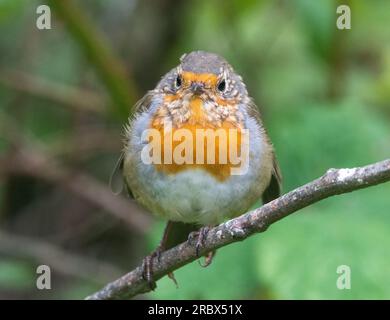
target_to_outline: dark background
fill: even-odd
[[[198,49],[219,53],[227,59],[242,76],[263,115],[283,171],[285,192],[316,178],[332,167],[353,167],[389,158],[390,152],[390,1],[305,1],[234,1],[115,0],[64,1],[0,0],[0,298],[59,299],[82,298],[140,263],[143,256],[155,247],[162,233],[163,222],[144,214],[123,196],[115,198],[108,186],[108,178],[121,149],[122,129],[132,105],[149,89],[153,88],[161,76],[176,64],[183,53]],[[214,263],[205,270],[195,262],[175,272],[179,289],[168,279],[161,280],[156,291],[143,297],[149,298],[260,299],[390,299],[390,215],[390,185],[386,184],[323,201],[277,223],[265,233],[219,250]],[[52,274],[52,290],[36,290],[36,267],[41,264],[50,265]],[[336,8],[341,3],[350,5],[352,13],[352,30],[336,29]],[[51,30],[36,29],[37,7],[47,3],[52,9]],[[337,290],[338,265],[348,265],[352,272],[352,290]]]

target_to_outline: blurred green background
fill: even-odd
[[[0,0],[0,299],[80,299],[139,264],[143,256],[156,246],[161,236],[164,223],[141,213],[122,196],[115,197],[110,192],[107,181],[121,148],[122,129],[132,105],[149,89],[153,88],[161,76],[176,64],[183,53],[198,49],[219,53],[226,58],[243,77],[263,115],[283,171],[285,192],[316,178],[332,167],[353,167],[390,158],[390,2],[354,0],[234,1],[114,0],[62,1]],[[275,224],[266,232],[219,250],[213,264],[205,270],[195,262],[175,272],[179,289],[168,279],[159,280],[157,290],[141,298],[198,299],[390,299],[390,183],[374,187],[325,200],[301,211]],[[52,290],[37,290],[35,283],[37,278],[36,267],[41,264],[50,265],[52,272]],[[339,4],[349,4],[352,14],[352,30],[338,30],[336,9]],[[37,30],[37,6],[46,3],[52,8],[51,30]],[[336,286],[338,265],[348,265],[351,269],[351,290],[339,290]]]

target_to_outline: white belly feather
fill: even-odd
[[[257,124],[254,120],[247,120],[250,138],[249,155],[249,168],[245,175],[233,175],[223,181],[218,180],[208,172],[201,169],[190,169],[181,171],[175,174],[168,174],[156,170],[154,164],[144,164],[141,160],[140,152],[145,145],[141,140],[141,128],[144,128],[149,118],[142,116],[135,120],[133,127],[128,136],[129,141],[125,153],[124,171],[126,180],[136,199],[154,214],[169,220],[206,225],[216,224],[224,220],[241,214],[248,210],[253,203],[260,198],[270,179],[272,166],[272,161],[270,148]]]

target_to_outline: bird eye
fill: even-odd
[[[225,79],[222,79],[219,83],[217,88],[220,92],[224,92],[226,88],[226,83]]]
[[[176,78],[175,84],[176,88],[180,88],[182,84],[182,79],[180,75],[179,74]]]

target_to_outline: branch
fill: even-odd
[[[390,158],[367,166],[349,169],[330,169],[321,177],[284,195],[261,207],[219,225],[209,231],[203,248],[200,252],[201,255],[234,242],[243,240],[256,233],[264,232],[270,225],[296,211],[328,197],[349,192],[382,183],[390,180]],[[112,299],[129,298],[141,293],[150,291],[148,284],[142,276],[142,265],[111,283],[86,299]],[[195,248],[195,244],[187,241],[163,253],[159,261],[155,262],[153,268],[155,281],[171,272],[197,259]]]
[[[149,228],[151,219],[139,205],[122,197],[117,197],[102,183],[90,176],[74,169],[69,168],[59,162],[47,152],[43,145],[39,141],[29,138],[21,132],[13,119],[6,114],[0,112],[0,133],[10,144],[10,151],[4,155],[0,154],[0,176],[9,173],[19,173],[39,178],[46,181],[60,186],[83,199],[107,211],[123,221],[136,232],[143,234],[147,233]]]

